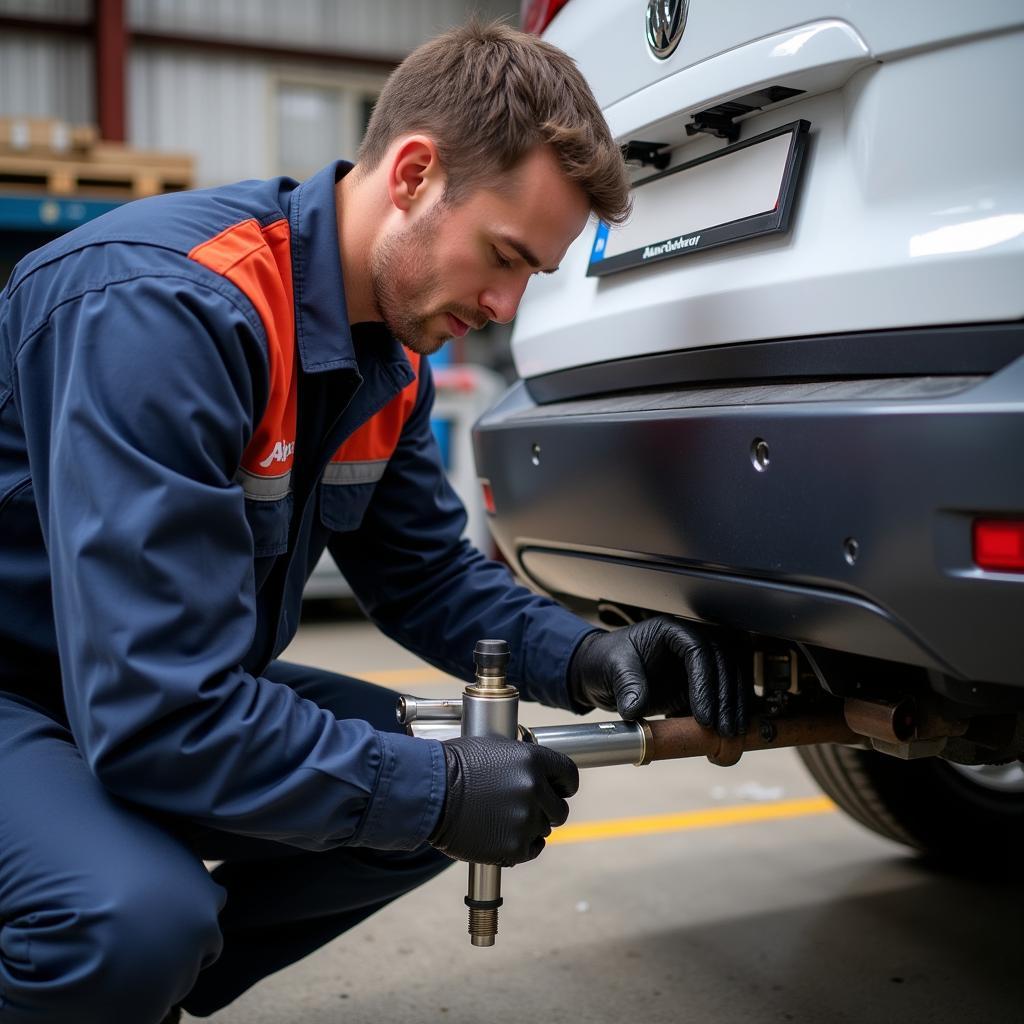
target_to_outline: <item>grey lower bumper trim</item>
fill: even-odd
[[[897,620],[873,603],[854,596],[820,588],[796,586],[720,573],[693,571],[663,565],[589,557],[572,552],[531,549],[521,551],[521,562],[535,583],[548,590],[570,590],[573,595],[598,602],[611,592],[619,602],[638,607],[656,606],[658,610],[689,618],[723,622],[753,633],[793,640],[900,662],[916,663],[956,676],[956,671],[909,633]]]
[[[490,481],[497,509],[489,524],[505,556],[549,592],[672,612],[815,645],[934,668],[964,680],[1024,686],[1024,644],[1020,627],[1024,574],[984,572],[974,562],[971,527],[976,518],[1024,518],[1024,356],[988,378],[956,381],[955,393],[926,384],[870,394],[851,386],[848,400],[794,393],[792,385],[765,386],[758,399],[712,405],[625,395],[538,408],[520,384],[477,424],[474,436],[478,472]]]

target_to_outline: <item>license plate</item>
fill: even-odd
[[[634,187],[634,209],[626,224],[613,228],[600,221],[592,249],[587,275],[598,277],[770,233],[787,232],[810,123],[802,119],[638,181]]]

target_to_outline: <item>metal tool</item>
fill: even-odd
[[[476,682],[466,686],[461,700],[400,697],[397,712],[398,720],[410,735],[443,740],[461,735],[502,737],[540,744],[567,755],[581,768],[621,765],[645,765],[657,760],[704,756],[721,767],[736,764],[743,752],[824,743],[858,744],[905,743],[911,737],[927,736],[929,740],[963,734],[968,723],[948,721],[909,705],[894,706],[854,699],[830,700],[799,716],[759,715],[753,718],[744,737],[724,738],[689,717],[631,721],[619,720],[530,728],[518,724],[518,690],[506,681],[509,645],[503,640],[480,640],[475,647]],[[501,869],[497,865],[469,864],[469,931],[473,946],[494,946],[499,908]]]
[[[475,682],[466,686],[461,701],[461,735],[469,737],[496,737],[515,740],[518,734],[518,689],[507,684],[506,673],[510,652],[509,645],[503,640],[484,639],[477,642],[474,651],[476,675]],[[503,902],[500,893],[501,869],[498,865],[470,863],[466,904],[469,909],[469,932],[473,946],[493,946],[498,925],[498,909]],[[437,710],[446,718],[453,709],[444,707]],[[408,712],[409,706],[403,697]]]
[[[850,725],[844,717],[844,702],[834,701],[826,708],[796,717],[754,716],[744,737],[725,738],[701,726],[691,717],[628,721],[618,720],[538,727],[516,726],[515,738],[545,746],[565,754],[581,769],[622,765],[642,766],[658,760],[703,757],[720,766],[733,766],[744,752],[823,743],[863,744],[867,736]],[[403,717],[400,704],[398,718],[411,736],[444,740],[463,734],[459,722],[452,720],[432,721],[421,715],[410,722]],[[408,703],[416,698],[401,698]]]

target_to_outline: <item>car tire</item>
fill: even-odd
[[[1024,774],[1019,765],[1002,769],[972,770],[935,758],[906,761],[874,751],[831,744],[801,748],[798,752],[816,782],[841,810],[864,826],[882,836],[920,851],[945,868],[968,872],[1019,869],[1019,853],[1024,835]]]

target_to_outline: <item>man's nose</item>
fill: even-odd
[[[528,277],[514,283],[504,281],[500,287],[488,287],[481,295],[479,300],[481,308],[487,313],[489,319],[500,324],[505,324],[511,321],[515,315],[529,279]]]

